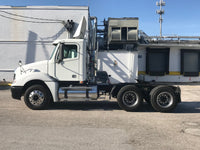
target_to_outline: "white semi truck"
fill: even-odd
[[[55,48],[49,60],[23,65],[19,61],[19,67],[15,70],[13,83],[11,87],[12,97],[19,100],[23,96],[26,105],[31,109],[43,109],[53,102],[59,102],[65,100],[97,100],[103,94],[107,94],[111,97],[116,98],[118,103],[121,108],[127,111],[135,111],[141,106],[144,100],[150,104],[156,111],[163,112],[168,112],[173,110],[181,100],[181,91],[179,87],[174,85],[189,83],[193,83],[193,74],[189,74],[191,77],[187,77],[187,71],[184,72],[184,66],[181,65],[183,69],[182,74],[175,70],[169,70],[172,68],[169,61],[170,54],[174,51],[174,47],[181,49],[184,47],[188,48],[186,44],[181,43],[169,45],[161,43],[153,41],[152,43],[147,43],[144,38],[138,37],[138,18],[110,18],[104,22],[105,29],[97,29],[97,22],[95,17],[91,17],[85,18],[84,15],[72,38],[57,40],[53,42]],[[199,47],[189,44],[189,48],[197,50]],[[145,62],[147,70],[139,70],[146,67],[139,67]],[[173,45],[173,50],[171,53],[170,49]],[[171,78],[177,78],[176,82]],[[199,78],[195,77],[198,83]],[[163,52],[160,56],[159,51]],[[148,63],[143,61],[147,59]],[[172,65],[177,64],[174,61]],[[147,53],[143,51],[147,49]],[[189,78],[188,82],[185,79]],[[149,78],[153,78],[151,81]]]

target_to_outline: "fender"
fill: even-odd
[[[29,72],[31,73],[26,73],[22,75],[16,80],[12,83],[12,86],[23,86],[28,82],[32,80],[40,80],[44,82],[56,82],[56,79],[43,72]]]
[[[14,87],[25,87],[25,85],[32,82],[33,85],[34,83],[34,81],[40,81],[44,83],[48,88],[52,95],[54,103],[55,101],[56,103],[59,99],[58,98],[58,83],[56,79],[43,72],[28,72],[30,73],[26,73],[22,75],[16,80],[15,80],[11,86]]]

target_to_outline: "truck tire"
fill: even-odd
[[[48,91],[41,85],[35,85],[31,86],[25,91],[24,98],[25,103],[30,109],[37,110],[43,109],[47,107],[50,101],[50,96],[49,91]]]
[[[174,91],[171,87],[163,86],[160,86],[156,87],[150,92],[151,102],[152,107],[157,111],[162,112],[170,112],[175,109],[176,106],[178,102],[177,99],[177,97]]]
[[[119,106],[123,109],[127,111],[136,111],[141,105],[143,101],[142,96],[140,90],[136,87],[131,85],[127,85],[129,86],[126,86],[120,89],[119,93],[118,91],[117,99]]]

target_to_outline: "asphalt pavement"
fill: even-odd
[[[12,99],[11,94],[9,89],[0,89],[0,149],[5,150],[15,149],[16,150],[42,150],[46,149],[51,150],[62,149],[71,150],[132,150],[136,149],[153,150],[175,150],[179,149],[184,150],[196,150],[200,149],[200,86],[181,86],[182,94],[182,101],[172,113],[163,113],[155,112],[148,104],[144,103],[142,108],[136,112],[127,112],[120,109],[116,101],[112,100],[111,101],[106,97],[102,97],[101,101],[83,102],[66,102],[58,103],[46,110],[31,110],[25,106],[23,99],[20,101]]]

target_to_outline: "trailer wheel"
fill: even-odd
[[[171,87],[159,86],[161,87],[156,87],[152,90],[150,94],[151,98],[151,102],[152,106],[156,111],[163,112],[171,112],[174,108],[175,110],[175,108],[177,104],[178,103],[177,98],[175,93]]]
[[[24,98],[25,104],[31,109],[36,110],[43,109],[48,106],[48,105],[50,101],[50,96],[48,95],[50,95],[46,89],[41,85],[34,85],[30,87],[25,91]]]
[[[136,87],[131,85],[127,85],[129,86],[126,86],[120,89],[119,94],[118,92],[117,99],[118,103],[121,108],[127,111],[134,111],[138,109],[141,105],[143,100],[142,97],[140,90]]]

